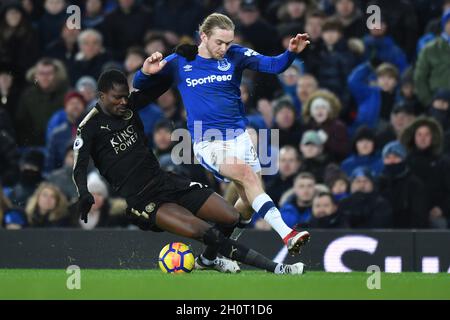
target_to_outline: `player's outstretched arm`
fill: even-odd
[[[300,52],[302,52],[308,45],[310,43],[308,34],[298,34],[293,38],[290,41],[288,49],[283,53],[277,56],[264,56],[250,49],[238,46],[235,46],[243,61],[243,67],[256,71],[276,74],[284,72],[292,63]]]

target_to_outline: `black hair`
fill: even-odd
[[[153,132],[156,133],[158,130],[163,129],[167,130],[167,131],[171,132],[174,130],[174,126],[171,120],[165,119],[161,119],[155,124]]]
[[[100,76],[98,80],[98,91],[102,92],[106,92],[113,88],[114,85],[124,85],[128,86],[128,82],[126,77],[125,74],[118,70],[107,70],[109,71],[104,71]]]
[[[331,192],[325,191],[321,191],[317,193],[316,193],[313,199],[324,197],[329,197],[334,205],[337,205],[337,202],[335,198]]]

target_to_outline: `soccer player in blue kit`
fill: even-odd
[[[240,95],[240,86],[243,70],[247,68],[256,71],[277,74],[287,69],[294,60],[297,54],[304,50],[309,43],[308,34],[298,34],[290,40],[289,47],[284,53],[273,57],[261,55],[253,50],[232,43],[234,38],[234,24],[227,16],[213,12],[204,20],[199,29],[201,40],[200,45],[181,49],[161,60],[157,73],[164,73],[170,76],[177,85],[182,97],[187,113],[187,124],[194,144],[193,149],[197,160],[219,180],[235,182],[240,197],[234,206],[240,214],[240,228],[249,223],[254,211],[267,221],[283,240],[290,254],[297,254],[310,237],[308,231],[296,231],[286,225],[272,200],[264,191],[261,179],[261,166],[256,152],[246,128],[247,121]],[[133,85],[136,89],[143,90],[156,81],[152,75],[156,71],[143,68],[134,76]],[[207,247],[205,251],[196,261],[196,269],[214,268],[217,251]],[[220,271],[236,272],[239,267],[230,265],[229,269]]]

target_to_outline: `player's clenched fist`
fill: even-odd
[[[303,51],[310,42],[308,39],[309,39],[309,35],[306,33],[302,34],[298,34],[293,38],[290,39],[288,50],[292,52],[299,53]]]
[[[161,59],[163,59],[163,55],[159,52],[155,52],[149,57],[145,60],[142,68],[142,72],[145,74],[153,74],[157,73],[163,68],[166,63],[166,61]]]

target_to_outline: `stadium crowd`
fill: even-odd
[[[180,42],[198,43],[197,29],[203,18],[213,12],[225,13],[236,23],[235,42],[267,55],[279,55],[287,46],[291,37],[300,32],[308,32],[311,44],[285,72],[277,76],[248,71],[244,74],[241,91],[249,122],[248,127],[256,141],[261,129],[279,129],[279,148],[274,146],[269,151],[279,155],[278,174],[263,176],[267,193],[276,201],[287,225],[306,228],[449,228],[450,219],[450,0],[95,0],[24,0],[20,1],[1,1],[0,16],[0,225],[11,230],[29,227],[73,227],[86,229],[129,226],[123,215],[126,203],[116,196],[94,169],[88,176],[88,189],[96,197],[87,224],[81,222],[77,214],[69,211],[69,204],[76,200],[77,192],[72,180],[73,154],[72,146],[78,124],[96,102],[96,80],[103,70],[121,69],[131,80],[147,56],[158,50],[166,56]],[[230,202],[238,199],[233,184],[222,185],[198,164],[174,165],[171,158],[173,129],[186,127],[186,117],[177,88],[172,88],[153,103],[139,111],[149,142],[164,169],[172,170],[212,186]],[[381,9],[381,28],[368,29],[366,8],[374,3]],[[65,12],[69,5],[77,5],[81,10],[81,28],[72,28],[66,22],[74,11]],[[255,216],[252,226],[267,230],[265,221]]]

